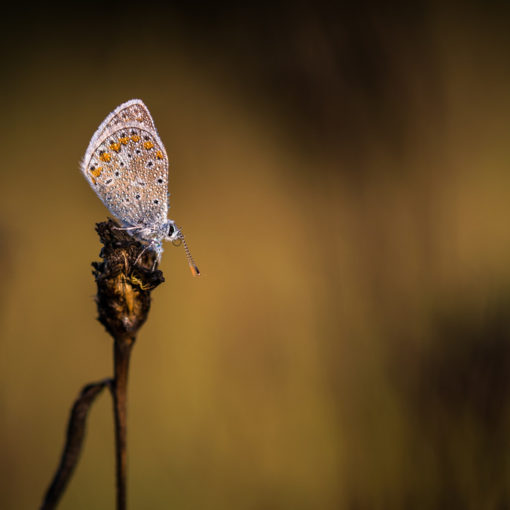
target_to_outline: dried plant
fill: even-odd
[[[143,245],[120,228],[112,219],[95,225],[103,246],[100,255],[103,261],[93,263],[95,280],[97,284],[97,297],[98,319],[113,339],[114,376],[98,382],[88,384],[82,389],[71,410],[64,447],[59,465],[42,503],[41,510],[48,510],[56,508],[78,462],[84,437],[87,414],[94,400],[106,386],[110,389],[113,401],[115,437],[117,510],[126,510],[127,451],[126,447],[127,427],[127,389],[130,357],[139,329],[146,321],[150,307],[152,290],[164,281],[162,272],[157,269],[157,254],[153,251],[145,249]]]

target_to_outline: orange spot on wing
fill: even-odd
[[[106,152],[100,155],[100,159],[105,162],[109,162],[111,159],[111,154],[110,154]]]
[[[119,143],[113,143],[110,145],[110,149],[115,150],[113,151],[119,152],[121,147],[121,144]]]
[[[156,158],[159,159],[163,159],[164,156],[163,155],[162,151],[159,151],[159,149],[156,153]]]
[[[132,135],[134,136],[131,136],[131,140],[134,142],[138,142],[140,140],[140,136],[136,135]]]
[[[124,145],[126,145],[128,143],[129,139],[129,137],[123,137],[119,139],[119,142]]]
[[[95,169],[90,171],[91,175],[96,178],[99,177],[102,172],[102,167],[99,167]]]
[[[154,147],[154,144],[152,142],[148,141],[146,142],[144,142],[144,147],[148,150]]]

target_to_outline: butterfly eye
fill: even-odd
[[[175,229],[173,225],[174,224],[171,224],[169,225],[168,236],[172,236],[175,231]]]

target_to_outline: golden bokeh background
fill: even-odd
[[[252,8],[217,5],[208,8],[95,2],[25,11],[12,7],[3,16],[0,249],[0,509],[36,509],[58,463],[70,406],[83,385],[112,374],[111,340],[97,321],[91,265],[101,249],[93,226],[109,215],[79,172],[79,162],[95,129],[110,111],[127,99],[140,98],[149,106],[170,158],[171,218],[183,227],[203,277],[191,278],[182,249],[167,246],[161,264],[167,281],[153,293],[152,310],[133,351],[129,393],[129,506],[133,509],[426,509],[433,508],[498,509],[510,507],[509,431],[510,389],[510,59],[509,8],[503,3],[423,3],[405,7],[363,2],[354,6],[302,2]],[[83,455],[59,509],[114,508],[114,461],[111,401],[105,392],[91,409]]]

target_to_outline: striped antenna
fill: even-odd
[[[179,228],[179,234],[180,234],[177,240],[178,241],[182,242],[188,262],[191,271],[194,277],[195,276],[200,276],[200,272],[197,265],[195,263],[192,256],[189,248],[186,242],[183,234],[181,230]],[[173,243],[176,244],[177,246],[177,243]]]
[[[183,245],[188,262],[191,271],[194,277],[195,276],[200,276],[200,272],[192,257],[189,248],[183,236],[182,239]]]

